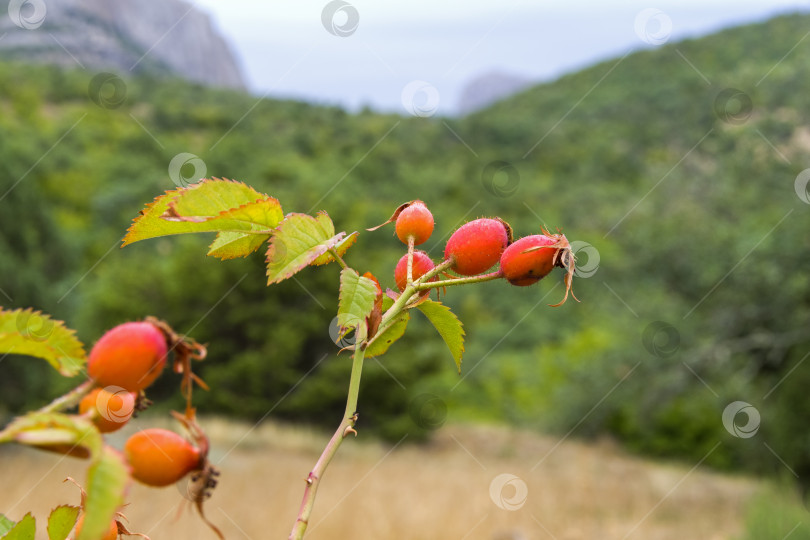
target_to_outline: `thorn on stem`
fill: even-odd
[[[344,439],[350,433],[352,433],[356,438],[357,434],[357,431],[351,426],[347,426],[344,430],[343,435]]]

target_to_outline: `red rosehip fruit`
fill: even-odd
[[[403,243],[408,244],[408,239],[412,236],[414,240],[414,245],[420,245],[427,241],[430,237],[434,228],[434,220],[432,214],[421,200],[416,200],[402,210],[396,218],[395,230],[398,237]]]
[[[132,469],[132,477],[142,483],[150,486],[161,487],[175,483],[190,472],[201,468],[203,464],[200,450],[178,434],[168,430],[157,428],[143,430],[132,435],[125,444],[124,451],[128,462]]]
[[[537,282],[551,272],[555,266],[568,269],[565,277],[566,291],[565,296],[560,303],[553,305],[555,307],[563,304],[571,291],[571,282],[575,268],[573,255],[569,243],[563,234],[551,234],[544,230],[545,234],[527,236],[516,241],[506,248],[501,256],[500,267],[505,279],[511,284],[517,286],[529,286]]]
[[[91,419],[102,434],[116,431],[125,425],[133,415],[137,395],[120,388],[111,393],[111,387],[103,388],[95,388],[81,400],[79,406],[79,414],[91,413]]]
[[[458,274],[464,276],[470,276],[480,274],[489,269],[499,261],[502,253],[511,241],[511,229],[506,223],[499,219],[481,218],[464,224],[452,234],[446,245],[445,252],[445,260],[452,260],[451,269]]]
[[[104,334],[93,347],[88,358],[87,369],[89,376],[97,382],[99,386],[119,386],[131,392],[137,392],[149,386],[161,373],[165,366],[168,349],[165,335],[153,324],[146,322],[128,322],[115,327]]]
[[[413,280],[420,278],[426,273],[433,269],[435,265],[428,255],[423,251],[419,250],[415,250],[413,254],[412,273]],[[396,284],[399,290],[402,291],[407,287],[407,253],[398,261],[394,272]],[[437,277],[433,277],[430,281],[435,281]],[[429,293],[428,289],[421,294]]]

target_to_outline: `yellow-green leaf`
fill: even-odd
[[[61,505],[53,509],[50,514],[48,519],[47,532],[49,540],[65,540],[77,521],[80,509],[78,507],[67,505]]]
[[[87,360],[83,345],[76,337],[74,331],[67,328],[62,321],[56,320],[40,312],[28,309],[4,310],[0,307],[0,354],[8,353],[32,356],[46,360],[63,375],[70,377],[78,374]]]
[[[338,254],[341,258],[357,240],[359,233],[355,231],[344,238],[337,244],[334,247]],[[311,263],[312,266],[317,266],[327,264],[335,261],[335,259],[329,251],[320,256]]]
[[[336,234],[331,220],[325,212],[321,212],[315,217],[306,214],[294,213],[288,214],[281,222],[271,240],[267,253],[267,267],[268,285],[279,282],[290,277],[305,267],[313,263],[318,257],[337,244],[345,236],[343,232]]]
[[[60,413],[51,413],[33,412],[15,419],[0,432],[0,443],[7,442],[15,442],[42,449],[70,455],[77,457],[94,457],[100,453],[103,441],[98,429],[88,419],[79,416]]]
[[[462,357],[464,350],[464,337],[465,333],[459,319],[451,312],[450,308],[439,302],[430,300],[426,300],[417,306],[420,311],[428,318],[444,340],[454,359],[460,374]]]
[[[257,250],[272,234],[264,232],[274,229],[284,217],[279,203],[274,197],[267,198],[224,211],[216,216],[204,219],[215,226],[230,229],[245,230],[251,232],[221,231],[209,248],[208,255],[217,257],[221,259],[229,259],[246,256]],[[197,217],[179,218],[183,220],[198,220],[202,218]],[[177,207],[183,209],[178,203]]]
[[[35,535],[36,523],[34,517],[28,512],[23,518],[12,527],[6,535],[2,537],[2,540],[35,540]]]
[[[338,317],[337,325],[343,330],[353,328],[357,329],[360,323],[364,322],[373,309],[377,293],[377,286],[374,281],[366,277],[360,276],[354,269],[346,268],[341,271]],[[359,334],[358,338],[363,338]]]
[[[271,237],[271,235],[267,235],[233,232],[219,232],[217,236],[210,246],[207,255],[216,257],[224,260],[247,256],[261,247],[263,243]]]
[[[274,199],[240,182],[216,178],[189,185],[188,187],[167,191],[152,202],[134,220],[123,240],[122,246],[146,239],[175,234],[206,232],[217,232],[226,230],[249,231],[255,230],[255,226],[250,223],[243,221],[248,211],[236,212],[240,219],[214,219],[224,212],[237,211],[240,207],[260,200],[269,201],[259,213],[254,209],[248,212],[256,213],[256,218],[271,222],[274,212],[271,208],[279,203]],[[281,209],[279,204],[278,211],[280,220]],[[259,224],[263,227],[272,228],[268,225]]]
[[[104,532],[109,528],[116,512],[124,504],[124,494],[130,482],[129,469],[122,455],[110,447],[105,446],[102,452],[88,470],[85,486],[87,493],[84,508],[85,513],[82,529],[77,540],[96,540],[102,537]]]
[[[0,514],[0,535],[4,535],[14,527],[15,523],[2,514]]]

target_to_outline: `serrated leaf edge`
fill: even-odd
[[[341,275],[339,291],[339,302],[338,317],[340,317],[341,308],[346,300],[344,295],[346,292],[344,289],[344,280],[342,276],[352,274],[357,277],[357,285],[359,285],[362,280],[370,281],[375,287],[375,292],[377,289],[375,282],[367,277],[362,276],[356,271],[350,268],[346,268],[341,271]],[[358,322],[363,322],[373,310],[373,303],[371,308],[358,319]],[[341,330],[352,328],[356,327],[352,325],[341,326]],[[338,324],[340,327],[340,322],[338,319]]]
[[[144,216],[148,214],[153,207],[160,202],[171,196],[169,202],[167,202],[167,207],[171,205],[175,199],[190,189],[196,189],[205,183],[216,182],[224,182],[236,184],[240,184],[254,191],[258,190],[241,181],[238,181],[225,178],[211,177],[213,178],[203,179],[198,182],[186,186],[171,190],[167,190],[162,194],[157,196],[141,210],[133,220],[122,240],[121,248],[142,240],[134,240],[130,241],[130,236],[134,234],[133,230]],[[169,236],[172,234],[162,235]]]
[[[274,231],[265,254],[265,262],[268,266],[266,274],[268,281],[267,285],[280,282],[291,277],[300,271],[309,266],[319,257],[342,240],[346,235],[345,231],[335,234],[333,224],[330,238],[311,247],[310,250],[315,250],[315,255],[307,263],[302,265],[287,275],[278,276],[274,279],[270,279],[271,250],[275,247],[274,241],[277,237],[275,233],[281,229],[289,218],[296,216],[306,217],[311,219],[322,229],[324,233],[329,234],[329,231],[323,229],[323,222],[321,218],[325,217],[331,221],[327,212],[323,211],[319,211],[316,217],[306,213],[294,212],[286,214]]]
[[[169,202],[167,210],[160,218],[169,221],[181,222],[202,223],[216,220],[222,218],[227,214],[235,212],[249,206],[255,205],[262,202],[268,202],[272,201],[278,204],[279,210],[283,209],[278,199],[269,195],[263,194],[264,196],[252,201],[220,211],[219,214],[212,216],[181,216],[176,209],[176,204],[178,197],[176,197]],[[230,220],[257,225],[264,225],[256,222],[230,217]],[[245,234],[263,234],[258,231],[254,232],[245,229]],[[267,230],[274,230],[277,225]],[[243,231],[233,231],[237,233]]]
[[[464,329],[463,324],[459,318],[452,311],[448,306],[438,301],[428,300],[428,301],[420,303],[417,307],[425,316],[439,333],[452,355],[457,366],[459,374],[461,373],[461,367],[463,355],[465,351],[465,339],[466,333]],[[456,359],[454,352],[450,347],[446,340],[428,314],[423,311],[423,306],[427,304],[430,305],[435,305],[443,309],[453,317],[459,326],[461,342],[461,349],[459,353],[459,357]]]
[[[70,531],[75,527],[79,515],[81,511],[81,508],[73,505],[63,504],[52,508],[49,514],[46,529],[49,540],[53,540],[53,534],[51,531],[51,521],[53,516],[55,512],[62,508],[68,508],[76,510],[77,514],[73,524],[68,530],[68,532],[65,536],[65,538],[69,535]]]
[[[53,323],[55,327],[61,328],[67,335],[75,340],[78,347],[77,353],[81,356],[73,356],[62,350],[47,344],[44,345],[59,354],[57,356],[67,358],[73,358],[86,361],[87,355],[84,345],[77,335],[76,330],[69,327],[62,320],[53,318],[48,314],[41,311],[29,307],[25,308],[19,308],[12,310],[6,310],[0,305],[0,316],[7,314],[13,317],[18,317],[24,313],[30,316],[37,316]],[[66,376],[72,376],[77,373],[66,372],[56,368],[59,373]],[[13,353],[13,351],[0,351],[0,353]],[[33,355],[20,353],[25,356],[39,357]],[[0,336],[9,332],[0,332]],[[49,359],[41,358],[47,361]]]

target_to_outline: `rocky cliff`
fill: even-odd
[[[460,95],[457,108],[459,113],[463,115],[471,113],[484,108],[498,101],[511,96],[527,88],[533,84],[531,80],[521,76],[500,72],[490,72],[475,78],[465,85]]]
[[[183,0],[10,0],[7,12],[0,17],[0,58],[13,58],[32,62],[49,63],[69,67],[78,67],[93,71],[109,70],[124,74],[148,71],[172,74],[207,85],[243,89],[245,84],[240,68],[228,45],[212,24],[209,16]]]

